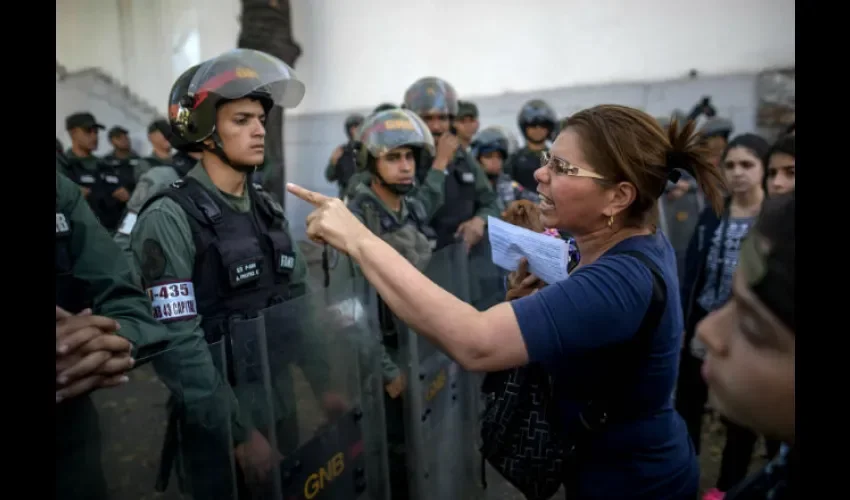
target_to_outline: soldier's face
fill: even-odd
[[[549,135],[550,131],[548,128],[538,125],[534,125],[532,126],[526,127],[526,132],[529,141],[536,143],[540,143],[545,142]]]
[[[171,149],[171,145],[163,133],[158,130],[155,130],[148,135],[149,140],[153,147],[158,150],[164,151],[168,151]]]
[[[434,137],[438,137],[449,130],[450,119],[448,114],[436,112],[428,112],[420,115],[420,116],[426,124]]]
[[[128,151],[130,148],[130,140],[128,134],[122,134],[111,138],[111,143],[116,150],[123,151]]]
[[[485,171],[489,175],[497,175],[502,172],[503,162],[503,157],[501,152],[497,151],[491,151],[483,154],[479,157],[479,161]]]
[[[400,147],[391,150],[377,159],[376,168],[382,179],[389,184],[412,184],[415,172],[415,162],[414,153],[412,149],[408,147]]]
[[[470,116],[464,116],[466,117],[459,118],[454,121],[455,128],[457,129],[457,134],[460,139],[465,141],[470,142],[478,130],[480,125],[478,119]]]
[[[79,127],[72,130],[70,136],[71,134],[72,141],[80,147],[88,151],[95,151],[98,147],[98,130],[96,127],[86,128],[81,128]]]
[[[254,166],[263,164],[265,153],[264,145],[265,133],[265,110],[259,101],[246,98],[228,102],[219,107],[216,122],[216,129],[221,140],[224,152],[235,167],[244,166]]]

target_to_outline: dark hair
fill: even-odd
[[[567,118],[565,127],[575,131],[580,138],[583,151],[588,162],[610,182],[628,182],[634,185],[637,191],[636,199],[628,209],[626,215],[626,224],[639,225],[656,223],[658,214],[657,202],[674,170],[684,170],[695,177],[706,198],[718,214],[722,211],[724,179],[718,170],[709,163],[708,152],[695,132],[695,121],[681,125],[677,120],[671,120],[666,132],[652,116],[638,109],[617,105],[601,105],[581,111]]]
[[[756,134],[747,133],[739,135],[733,138],[726,147],[721,158],[721,161],[725,160],[728,153],[731,149],[739,147],[744,148],[748,150],[762,162],[770,147],[769,143],[762,137]],[[765,170],[766,168],[766,164],[764,164]]]
[[[777,153],[786,154],[792,157],[796,158],[795,153],[795,136],[784,136],[774,143],[768,150],[764,157],[764,163],[766,168],[772,155],[777,154]]]
[[[779,318],[794,332],[796,324],[795,317],[795,190],[788,193],[775,196],[764,202],[761,213],[749,237],[762,239],[765,245],[757,244],[763,251],[764,268],[749,285],[756,296]]]

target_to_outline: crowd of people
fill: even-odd
[[[288,185],[288,191],[316,207],[307,220],[307,238],[346,254],[351,277],[364,277],[377,292],[391,499],[411,498],[402,413],[408,376],[398,337],[404,331],[423,336],[468,371],[487,373],[488,413],[501,415],[508,428],[494,433],[484,420],[482,457],[529,498],[548,498],[563,486],[569,498],[692,499],[698,496],[700,439],[707,410],[720,413],[727,431],[720,478],[704,499],[794,498],[794,199],[795,155],[793,127],[772,144],[753,133],[737,134],[705,98],[687,115],[659,118],[625,106],[599,105],[562,118],[543,100],[531,100],[518,111],[523,146],[505,127],[480,127],[478,109],[443,79],[427,76],[407,87],[400,104],[383,103],[368,116],[351,116],[343,123],[349,141],[333,151],[324,176],[340,186],[336,198]],[[279,462],[299,446],[298,429],[253,417],[230,346],[255,333],[252,318],[279,317],[286,302],[307,294],[307,265],[279,204],[250,178],[264,160],[265,119],[273,106],[296,107],[306,91],[287,64],[255,51],[240,48],[185,70],[169,93],[169,116],[148,128],[153,154],[142,159],[130,149],[127,131],[115,126],[108,134],[115,151],[103,159],[94,156],[101,126],[89,112],[70,115],[65,122],[73,144],[64,152],[57,138],[57,423],[87,429],[78,440],[57,433],[57,475],[57,498],[109,498],[99,453],[91,391],[129,382],[126,372],[149,358],[171,393],[169,427],[176,437],[164,444],[161,485],[177,470],[181,491],[197,499],[246,498],[265,487]],[[468,303],[439,287],[423,274],[435,251],[456,244],[466,247],[471,262],[487,250],[487,217],[506,217],[521,205],[534,230],[565,239],[572,252],[568,280],[545,284],[522,263],[495,282],[482,280]],[[327,382],[328,367],[312,359],[303,370],[328,419],[344,411],[345,401]],[[545,458],[517,448],[515,434],[538,431],[546,425]],[[759,436],[767,438],[770,464],[754,476],[746,474]],[[690,218],[693,228],[681,243],[659,229]],[[286,337],[308,346],[312,333],[287,324]],[[668,207],[682,199],[695,201],[684,218]],[[495,305],[479,299],[492,292],[505,298]],[[285,325],[268,324],[272,336]],[[228,474],[234,456],[238,473]]]

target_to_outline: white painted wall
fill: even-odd
[[[304,51],[295,68],[309,89],[296,114],[374,107],[380,101],[399,101],[407,85],[423,75],[438,75],[450,81],[462,96],[482,96],[576,85],[658,80],[679,77],[693,67],[705,75],[755,71],[774,66],[795,64],[795,0],[474,0],[292,0],[294,34]],[[234,46],[238,33],[239,0],[57,0],[57,59],[70,70],[99,65],[163,111],[168,88],[182,66],[213,55]],[[197,46],[180,54],[181,43],[194,33]]]
[[[71,72],[90,67],[100,67],[108,74],[128,86],[137,94],[164,113],[167,108],[167,95],[173,82],[186,68],[235,46],[238,34],[239,0],[57,0],[56,27],[56,59]]]

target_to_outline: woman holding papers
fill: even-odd
[[[366,228],[339,201],[290,184],[289,191],[318,208],[307,217],[307,235],[315,241],[326,242],[351,256],[391,309],[401,319],[470,370],[495,371],[538,362],[553,376],[562,426],[571,429],[578,420],[598,431],[574,450],[566,444],[579,467],[564,468],[567,491],[582,499],[692,499],[697,495],[699,467],[684,424],[674,410],[671,401],[683,325],[674,252],[665,237],[655,230],[657,202],[669,179],[675,181],[681,169],[695,176],[708,201],[720,210],[722,179],[697,144],[693,122],[681,127],[674,121],[666,132],[644,111],[605,104],[572,115],[536,172],[542,224],[569,232],[574,236],[582,256],[578,266],[568,279],[552,284],[533,294],[480,312],[429,281],[414,266]],[[589,401],[603,402],[595,406],[597,419],[587,422]],[[530,274],[523,279],[526,286],[534,286],[538,279]]]

